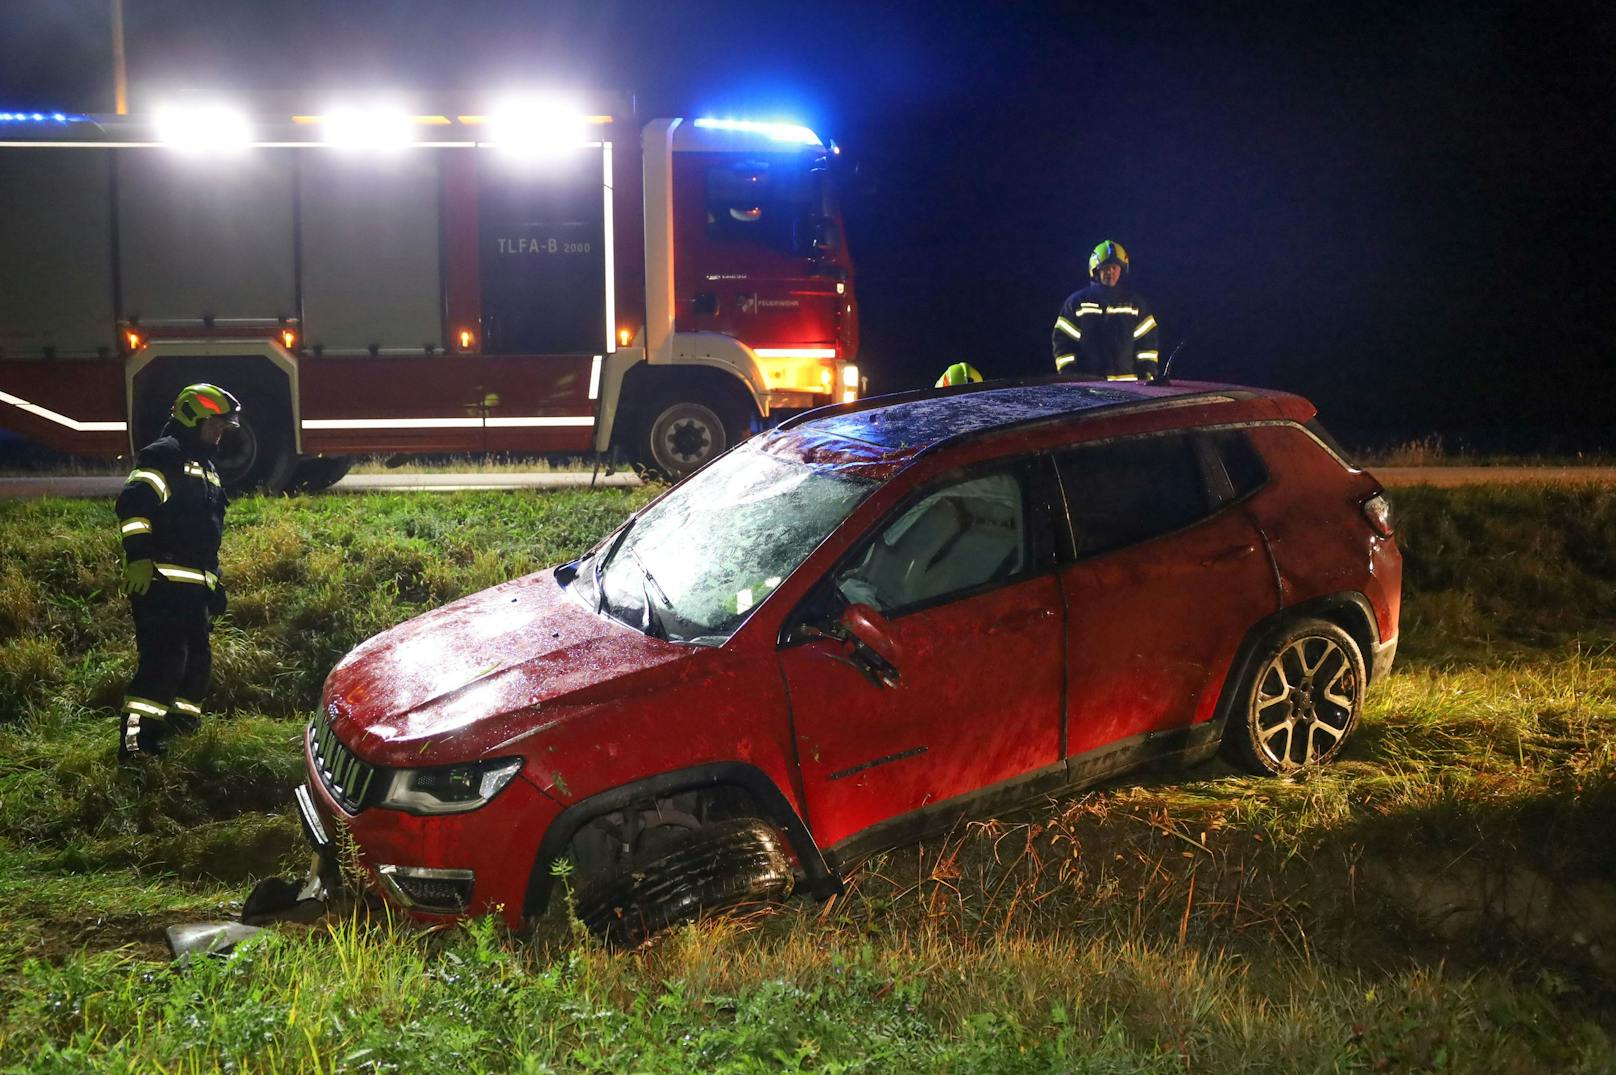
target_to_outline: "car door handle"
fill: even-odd
[[[1054,616],[1053,610],[1046,608],[1035,608],[1010,613],[989,625],[985,631],[988,635],[1021,629]]]
[[[1201,566],[1210,567],[1240,559],[1253,554],[1257,551],[1256,543],[1248,543],[1243,545],[1232,547],[1221,551],[1208,557],[1201,562]]]

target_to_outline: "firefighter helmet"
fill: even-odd
[[[1089,258],[1089,272],[1091,279],[1097,279],[1098,268],[1113,261],[1121,267],[1123,275],[1127,273],[1129,266],[1128,254],[1121,244],[1111,240],[1104,240],[1095,247]]]
[[[964,362],[956,362],[947,368],[937,381],[934,387],[954,387],[983,381],[983,376],[974,366]]]
[[[173,418],[186,428],[198,428],[207,417],[221,417],[228,426],[236,427],[240,425],[241,404],[234,395],[215,385],[204,383],[188,385],[176,397],[172,410]]]

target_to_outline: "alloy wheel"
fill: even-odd
[[[1351,729],[1363,686],[1352,661],[1336,640],[1311,634],[1294,640],[1277,653],[1259,673],[1251,702],[1252,737],[1262,754],[1275,768],[1286,769],[1322,762],[1335,752]]]

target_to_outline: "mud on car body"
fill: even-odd
[[[1388,671],[1396,650],[1401,566],[1381,485],[1330,447],[1305,399],[1212,384],[1112,385],[1048,379],[887,396],[809,413],[739,446],[646,506],[582,559],[469,596],[369,639],[334,668],[305,744],[309,779],[298,800],[317,844],[344,829],[373,888],[421,918],[500,912],[513,926],[542,910],[552,893],[552,863],[569,859],[579,914],[607,935],[632,939],[702,910],[786,894],[795,884],[828,895],[856,858],[1049,791],[1088,785],[1150,762],[1196,763],[1219,750],[1257,773],[1276,773],[1334,758],[1357,724],[1368,684]]]

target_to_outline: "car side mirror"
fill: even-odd
[[[891,634],[889,621],[871,606],[859,602],[846,607],[839,620],[839,626],[845,638],[853,644],[855,662],[872,681],[890,687],[896,687],[900,676],[897,666],[902,657],[899,648]]]
[[[854,603],[845,608],[838,622],[848,636],[862,644],[889,663],[896,664],[900,657],[897,645],[891,636],[889,621],[870,605],[862,603]]]

